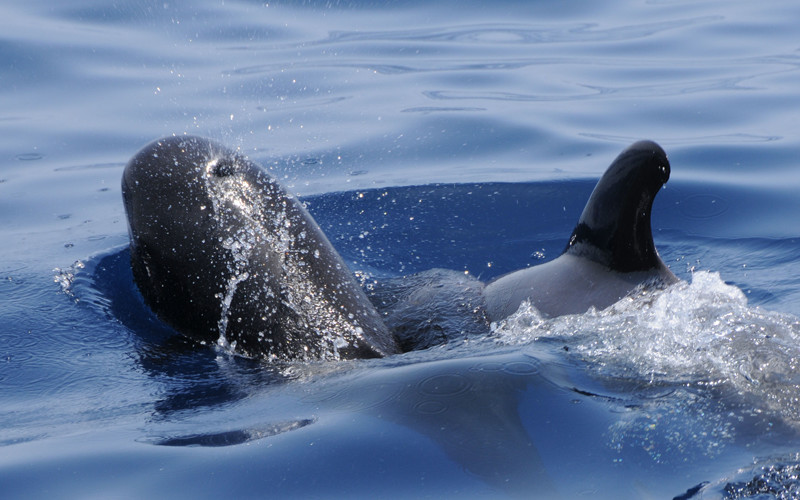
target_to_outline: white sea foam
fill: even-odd
[[[725,283],[717,273],[695,272],[691,282],[681,282],[664,290],[638,291],[605,310],[547,319],[528,303],[523,304],[514,315],[493,326],[493,334],[501,343],[526,344],[544,340],[563,342],[569,352],[590,363],[600,377],[656,383],[700,385],[707,387],[723,387],[749,399],[755,398],[766,408],[778,412],[787,420],[800,424],[800,318],[749,306],[744,293],[736,287]]]

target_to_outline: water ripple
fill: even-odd
[[[565,101],[572,101],[612,97],[640,98],[649,97],[661,97],[728,90],[756,90],[755,88],[742,86],[740,82],[755,77],[752,75],[714,79],[690,81],[665,84],[655,84],[628,86],[607,86],[584,84],[577,85],[590,90],[591,92],[558,94],[558,95],[533,94],[498,91],[485,91],[481,92],[453,90],[427,90],[422,93],[429,98],[436,100],[478,100],[528,102]]]
[[[711,23],[722,20],[723,16],[701,16],[693,18],[665,21],[654,23],[636,24],[604,29],[597,29],[597,23],[583,23],[560,26],[534,26],[522,24],[481,24],[417,29],[412,30],[358,31],[332,31],[328,38],[317,43],[331,43],[399,40],[474,43],[483,45],[490,44],[529,44],[575,42],[603,42],[636,39],[651,36],[669,30],[683,28],[694,25]]]
[[[465,112],[486,111],[486,108],[478,107],[446,107],[424,106],[402,109],[401,112],[412,113],[421,113],[426,114],[440,112]]]
[[[700,144],[704,145],[713,144],[731,144],[754,143],[761,143],[777,141],[784,138],[780,136],[760,135],[744,133],[734,133],[732,134],[724,134],[700,136],[678,136],[659,138],[659,143],[666,145],[673,144],[687,145],[694,144]],[[578,134],[581,136],[611,142],[623,144],[629,144],[641,138],[637,136],[633,136],[593,133],[588,133],[584,132]]]

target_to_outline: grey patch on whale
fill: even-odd
[[[630,146],[617,157],[598,182],[587,203],[562,255],[550,262],[510,273],[491,282],[485,287],[486,311],[490,321],[499,321],[514,313],[524,301],[528,301],[543,314],[550,317],[583,313],[592,307],[602,309],[611,305],[641,286],[665,286],[679,281],[660,258],[653,242],[651,226],[651,211],[654,197],[669,178],[670,166],[663,149],[652,141],[640,141]]]

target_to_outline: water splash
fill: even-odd
[[[74,298],[74,294],[72,288],[76,274],[85,267],[84,263],[79,260],[74,262],[72,266],[63,269],[58,267],[53,269],[54,274],[54,282],[60,285],[63,293]],[[75,299],[76,303],[78,300],[76,297]]]
[[[249,274],[246,270],[255,245],[254,232],[245,226],[223,240],[222,247],[231,252],[232,260],[227,264],[229,275],[226,282],[224,294],[218,296],[222,304],[220,316],[218,323],[219,337],[216,344],[227,352],[235,352],[236,342],[229,342],[226,335],[229,319],[230,307],[235,293],[239,284],[248,278]],[[210,175],[202,175],[208,191],[215,194],[211,197],[213,214],[219,218],[223,218],[232,209],[226,206],[226,202],[231,203],[239,211],[243,211],[249,215],[252,209],[239,198],[226,195],[226,191],[215,186],[209,179]],[[216,168],[221,158],[213,155],[211,160],[203,168],[209,173]]]
[[[309,258],[319,258],[319,251],[310,254],[309,236],[303,221],[294,216],[294,200],[279,188],[265,189],[265,185],[274,184],[274,180],[264,173],[262,178],[249,179],[245,176],[230,175],[216,178],[212,175],[203,175],[212,203],[212,212],[227,233],[221,243],[232,257],[226,261],[227,271],[225,290],[218,297],[222,305],[218,326],[220,334],[217,344],[232,353],[235,349],[235,343],[229,343],[227,335],[230,322],[239,319],[230,317],[235,294],[242,289],[242,284],[253,278],[276,284],[245,293],[263,294],[270,299],[264,303],[263,319],[278,313],[279,307],[293,312],[293,329],[300,338],[290,340],[302,342],[306,337],[315,339],[313,343],[305,343],[305,351],[300,359],[340,359],[339,351],[355,343],[364,333],[354,314],[347,314],[326,298],[326,293],[338,294],[346,292],[347,283],[324,285],[331,290],[320,290],[312,278],[314,271],[308,263]],[[221,159],[212,156],[212,160],[202,167],[211,173]],[[268,259],[265,265],[253,272],[252,259]],[[270,332],[259,332],[259,338],[264,342],[271,342]],[[236,298],[240,300],[259,301],[259,296]],[[280,361],[270,354],[270,361]]]
[[[591,364],[594,373],[607,380],[621,380],[652,385],[661,384],[692,387],[720,391],[756,403],[764,410],[775,412],[791,425],[800,426],[800,318],[790,315],[748,306],[744,293],[736,287],[723,282],[717,273],[695,272],[691,282],[681,282],[664,290],[639,290],[603,311],[590,310],[585,314],[546,319],[527,302],[513,316],[493,326],[493,334],[499,342],[506,344],[530,344],[540,341],[563,342],[565,350]]]

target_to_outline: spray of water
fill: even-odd
[[[763,409],[778,413],[785,421],[800,427],[800,317],[749,306],[743,292],[736,287],[725,283],[717,273],[695,272],[690,282],[681,282],[663,290],[639,290],[603,311],[590,310],[586,314],[547,319],[527,302],[514,315],[492,327],[495,338],[504,344],[529,344],[545,340],[563,342],[569,352],[588,362],[599,377],[648,384],[716,388],[762,405]]]

